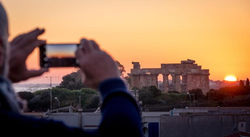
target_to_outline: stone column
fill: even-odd
[[[139,81],[140,81],[139,84],[141,84],[137,86],[140,88],[144,87],[145,83],[145,80],[146,78],[144,74],[140,74]]]
[[[184,74],[182,76],[182,88],[181,86],[182,90],[181,88],[182,92],[186,93],[187,91],[187,76],[188,75]]]
[[[169,88],[169,84],[168,77],[169,74],[163,74],[163,90],[164,92],[168,92]]]
[[[152,74],[150,75],[151,79],[150,77],[151,81],[150,84],[151,86],[155,86],[158,87],[158,79],[157,81],[158,74]]]
[[[179,74],[175,74],[175,79],[174,86],[176,91],[181,92],[181,84],[180,81],[181,83],[180,79],[180,75]]]
[[[140,79],[140,75],[130,75],[131,79],[130,83],[131,81],[130,86],[130,88],[142,88],[140,86],[141,84]]]
[[[140,77],[140,88],[147,86],[154,86],[158,87],[157,83],[158,83],[157,79],[157,75],[155,74],[141,74]]]
[[[170,74],[172,79],[171,83],[169,82],[168,90],[171,91],[175,91],[175,74],[171,73],[173,74]],[[170,81],[170,80],[169,79],[169,81]]]

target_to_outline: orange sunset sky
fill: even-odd
[[[49,42],[79,42],[80,38],[83,37],[94,39],[99,43],[101,47],[110,53],[125,66],[127,72],[129,72],[132,66],[131,61],[140,61],[142,67],[160,67],[160,63],[178,63],[182,60],[189,58],[194,60],[205,69],[210,69],[210,79],[217,80],[223,80],[226,75],[231,74],[235,75],[240,79],[245,79],[250,76],[250,62],[249,58],[250,50],[250,0],[1,0],[8,12],[10,23],[10,39],[19,34],[27,31],[36,27],[41,27],[46,29],[46,33],[41,38],[45,39]],[[73,69],[53,69],[48,73],[46,73],[40,81],[46,81],[45,76],[61,77],[65,74],[73,71]],[[28,66],[35,69],[38,65],[38,53],[34,53],[28,60]],[[60,77],[56,79],[60,82]]]

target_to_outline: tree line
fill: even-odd
[[[180,93],[176,91],[172,91],[165,93],[161,91],[161,90],[154,86],[144,87],[140,89],[133,89],[133,91],[137,91],[139,97],[139,101],[144,111],[168,111],[174,108],[197,107],[219,107],[217,106],[224,107],[246,107],[250,106],[250,90],[249,81],[247,78],[246,83],[247,84],[242,84],[242,82],[237,86],[225,87],[215,90],[216,89],[212,89],[209,91],[204,95],[201,89],[197,89],[189,90],[188,92],[184,93]]]
[[[52,108],[54,109],[67,106],[72,106],[76,108],[80,108],[84,111],[93,111],[97,109],[100,105],[100,99],[99,92],[95,90],[86,87],[83,83],[81,78],[81,74],[80,70],[76,71],[66,75],[62,78],[62,82],[59,85],[59,86],[42,90],[40,90],[33,92],[29,92],[25,91],[21,92],[18,92],[19,97],[22,99],[27,101],[28,107],[30,112],[34,111],[37,112],[42,112],[46,111],[50,109],[50,92],[52,92]],[[124,66],[118,61],[116,61],[119,70],[122,78],[124,76],[125,70]]]
[[[131,93],[135,95],[140,105],[144,111],[168,111],[174,108],[195,107],[215,107],[219,106],[224,107],[229,107],[250,106],[250,90],[249,79],[246,79],[245,83],[241,80],[238,86],[224,87],[216,90],[212,89],[204,95],[201,89],[195,89],[188,91],[185,93],[180,93],[176,91],[172,91],[165,93],[161,91],[161,90],[154,86],[150,86],[141,88],[142,89],[133,88]],[[52,92],[52,103],[53,108],[57,108],[67,106],[71,106],[84,109],[82,111],[93,111],[100,106],[100,99],[99,92],[95,90],[85,87],[82,83],[80,71],[78,71],[64,76],[61,83],[56,87],[48,89],[41,90],[33,92],[20,92],[18,93],[21,98],[27,100],[29,109],[29,111],[47,111],[50,107],[50,92]],[[130,77],[124,77],[125,70],[124,66],[117,61],[117,65],[121,73],[121,77],[123,77],[130,84]]]

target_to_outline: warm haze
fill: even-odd
[[[250,47],[250,0],[218,0],[214,1],[206,0],[179,0],[175,1],[169,0],[102,0],[104,1],[96,0],[3,0],[2,1],[6,8],[9,15],[10,25],[10,38],[27,31],[36,27],[42,27],[46,29],[46,33],[41,37],[49,42],[79,42],[81,37],[85,37],[95,39],[101,46],[110,53],[125,66],[127,73],[132,66],[131,61],[137,61],[141,62],[142,67],[159,67],[159,63],[177,63],[188,58],[193,59],[205,69],[210,69],[210,79],[217,80],[223,80],[226,75],[233,74],[239,79],[244,79],[250,76],[250,63],[249,59]],[[53,70],[48,74],[44,75],[61,76],[72,71],[72,69],[61,69],[59,70]],[[38,66],[38,61],[37,52],[31,56],[28,62],[29,66],[33,68]]]

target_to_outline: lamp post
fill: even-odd
[[[52,103],[53,100],[52,95],[52,88],[51,90],[52,86],[52,76],[46,76],[46,78],[49,78],[50,82],[50,90],[49,88],[50,94],[50,112],[51,112],[53,108],[53,103],[52,105],[53,101]]]
[[[58,98],[59,97],[54,97],[54,98],[58,103],[58,108],[60,108],[60,102]]]

